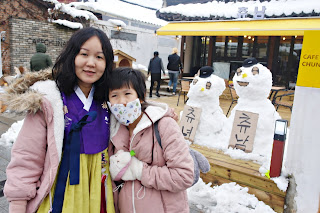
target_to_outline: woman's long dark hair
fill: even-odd
[[[99,80],[94,83],[95,87],[94,99],[98,101],[102,101],[106,100],[107,80],[108,74],[112,71],[114,55],[113,54],[113,50],[110,42],[107,36],[102,30],[91,27],[83,28],[84,29],[79,30],[73,34],[67,43],[64,49],[58,57],[53,68],[53,75],[56,82],[60,91],[64,93],[68,96],[74,92],[74,88],[78,83],[78,79],[75,72],[75,59],[79,52],[82,45],[93,36],[97,36],[101,42],[103,53],[105,57],[106,61],[106,67],[104,73]]]

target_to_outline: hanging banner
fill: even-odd
[[[297,86],[309,87],[320,88],[320,42],[316,42],[320,37],[320,31],[305,31],[304,36],[302,52],[301,54],[299,66],[297,82]]]

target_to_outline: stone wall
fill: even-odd
[[[47,47],[47,53],[51,58],[53,64],[61,51],[68,40],[75,30],[56,24],[54,24],[42,21],[22,19],[20,18],[11,18],[9,24],[11,33],[10,38],[11,72],[13,71],[13,67],[17,67],[22,66],[26,67],[30,70],[30,65],[29,61],[32,56],[36,51],[36,43],[44,43]]]

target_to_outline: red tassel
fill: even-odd
[[[107,176],[105,175],[103,175],[101,181],[101,204],[100,213],[107,213],[106,205],[105,192],[105,181]]]

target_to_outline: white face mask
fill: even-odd
[[[107,102],[108,105],[112,113],[121,124],[128,126],[128,125],[133,123],[141,114],[141,104],[139,98],[136,99],[126,104],[126,106],[125,106],[122,104],[115,104],[113,105],[109,102]]]

